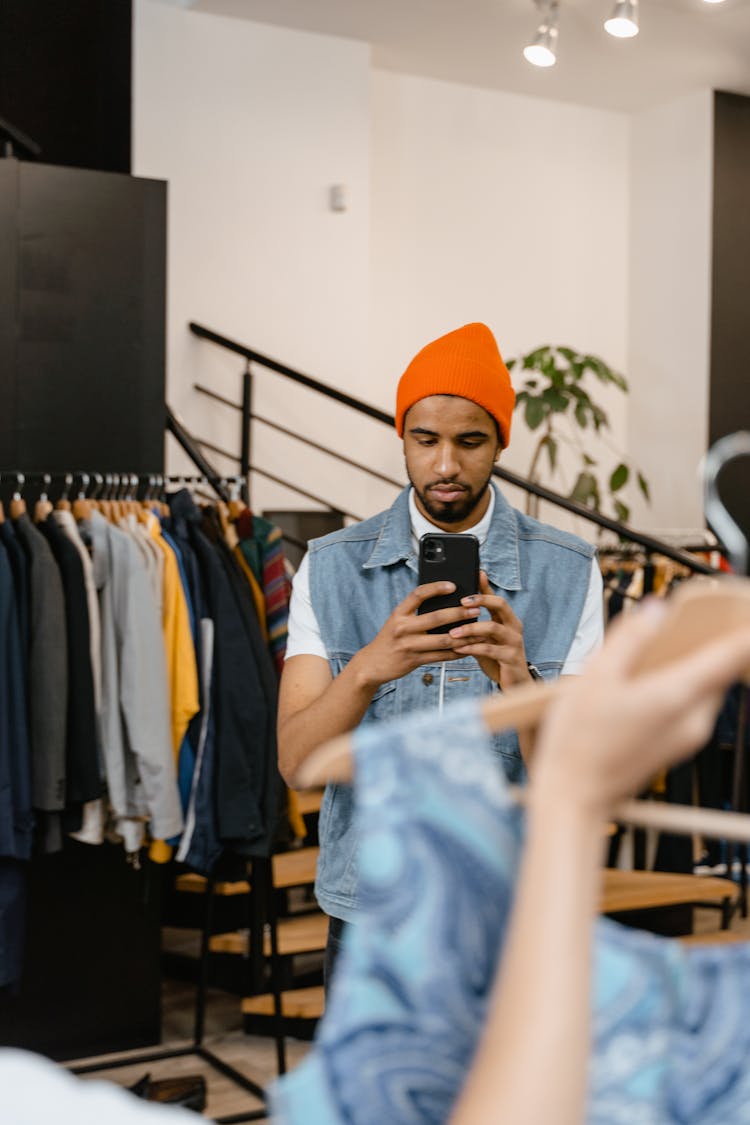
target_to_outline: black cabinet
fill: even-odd
[[[59,473],[76,470],[158,472],[163,468],[166,262],[166,183],[116,174],[58,167],[0,159],[0,468]]]

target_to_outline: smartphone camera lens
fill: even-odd
[[[444,557],[444,548],[442,543],[438,540],[430,538],[425,540],[424,545],[423,556],[426,562],[432,563],[442,561]]]

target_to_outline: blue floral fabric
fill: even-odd
[[[448,707],[441,717],[422,714],[360,730],[355,737],[356,771],[355,800],[360,826],[361,921],[348,928],[325,1015],[318,1028],[315,1046],[297,1069],[270,1088],[275,1118],[290,1125],[436,1125],[448,1119],[482,1030],[489,995],[508,922],[523,832],[522,815],[509,799],[476,703]],[[591,1125],[750,1125],[750,944],[686,950],[678,943],[600,920],[596,929],[592,1055],[586,1121]]]

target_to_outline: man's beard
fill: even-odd
[[[439,524],[454,524],[463,522],[469,518],[484,496],[491,479],[491,472],[481,487],[476,491],[467,490],[460,499],[447,502],[433,502],[427,495],[429,489],[433,488],[438,484],[450,482],[437,481],[429,483],[424,492],[417,487],[410,475],[409,478],[422,507],[432,521]],[[459,481],[453,482],[459,487],[467,488]]]

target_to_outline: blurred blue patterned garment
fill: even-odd
[[[521,814],[511,803],[476,703],[449,706],[440,717],[424,713],[362,729],[355,735],[357,813],[362,831],[360,865],[362,921],[348,928],[329,999],[312,1051],[292,1073],[276,1082],[270,1092],[276,1120],[291,1125],[437,1125],[448,1120],[480,1035],[499,953],[507,927],[523,831]],[[750,1122],[750,944],[686,950],[679,943],[600,920],[596,924],[593,1045],[586,1121],[591,1125],[742,1125]]]

